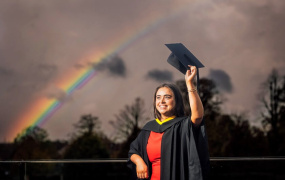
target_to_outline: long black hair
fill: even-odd
[[[154,95],[153,104],[154,114],[154,118],[156,118],[161,119],[161,115],[156,108],[156,95],[158,90],[163,87],[167,87],[168,88],[173,92],[175,100],[174,114],[173,115],[177,116],[175,117],[180,117],[185,115],[183,99],[180,91],[177,87],[177,86],[173,84],[169,84],[165,83],[156,88]]]

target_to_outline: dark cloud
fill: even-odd
[[[49,79],[55,75],[57,71],[57,67],[56,65],[48,64],[44,64],[42,63],[38,65],[39,70],[39,74],[41,74],[41,79],[45,79],[45,80]]]
[[[115,57],[109,65],[108,68],[109,72],[113,75],[123,76],[123,78],[126,74],[126,68],[124,62],[121,58],[117,57]]]
[[[127,73],[126,64],[129,59],[145,57],[142,52],[146,51],[152,57],[143,59],[140,71],[154,64],[152,58],[159,59],[168,51],[165,47],[158,49],[166,42],[182,42],[197,54],[199,58],[207,60],[211,57],[221,59],[226,58],[228,63],[223,63],[220,68],[221,62],[209,61],[203,62],[209,67],[223,70],[227,66],[228,72],[239,67],[232,61],[240,62],[241,67],[246,64],[261,65],[266,67],[272,64],[279,70],[284,69],[284,56],[283,49],[285,42],[283,36],[285,29],[285,1],[257,0],[250,1],[240,0],[232,0],[206,1],[202,3],[192,3],[187,9],[181,18],[166,19],[164,26],[160,25],[128,48],[123,57],[128,57],[124,61],[118,57],[107,59],[98,64],[86,64],[77,62],[94,50],[102,52],[114,43],[118,43],[117,38],[129,37],[127,33],[132,33],[133,28],[139,31],[147,25],[148,18],[167,16],[179,9],[177,5],[181,6],[184,1],[174,1],[170,3],[161,0],[157,1],[143,1],[111,0],[107,1],[93,0],[72,1],[66,2],[54,0],[46,1],[31,0],[21,1],[0,1],[0,79],[1,83],[0,90],[0,113],[2,118],[0,126],[0,136],[5,135],[9,124],[13,127],[12,123],[16,118],[31,102],[44,93],[48,98],[53,98],[63,101],[70,99],[62,90],[56,88],[46,91],[47,85],[53,84],[52,80],[56,80],[58,75],[65,72],[72,65],[77,69],[92,67],[116,77],[125,77]],[[211,74],[217,83],[219,88],[227,92],[233,92],[231,78],[235,78],[235,84],[236,92],[241,93],[237,97],[248,100],[237,88],[242,88],[249,92],[253,90],[253,86],[248,89],[241,87],[241,81],[244,82],[244,75],[231,73],[231,77],[226,72],[217,70],[212,70]],[[173,81],[172,73],[167,71],[153,70],[148,72],[147,78],[157,81]],[[131,78],[125,78],[122,87],[132,83]],[[267,57],[269,62],[260,62],[260,57]],[[130,63],[127,68],[135,68],[135,63]],[[126,101],[133,97],[127,92]],[[260,77],[261,71],[254,75]],[[142,83],[138,88],[147,86]],[[165,67],[155,64],[155,67]],[[106,98],[100,93],[100,98]],[[88,98],[91,94],[84,94]],[[259,71],[258,68],[251,71]],[[128,8],[127,4],[133,8]],[[74,104],[77,108],[79,104]]]
[[[2,67],[0,67],[0,76],[8,76],[12,74],[14,73],[12,71]]]
[[[63,90],[58,88],[54,88],[50,90],[49,91],[46,96],[47,98],[52,99],[56,99],[61,102],[66,102],[70,100],[71,100],[70,96],[68,96],[66,92]]]
[[[107,71],[110,75],[120,77],[125,77],[126,75],[126,67],[124,61],[118,56],[113,56],[102,60],[101,62],[96,64],[92,64],[93,68],[100,71]]]
[[[39,68],[43,71],[49,74],[54,72],[55,70],[56,72],[57,67],[55,65],[49,64],[45,64],[41,63],[40,65],[39,63]]]
[[[80,69],[86,67],[85,65],[79,63],[75,63],[77,64],[74,64],[74,66],[76,69]]]
[[[149,71],[146,76],[146,77],[154,80],[160,82],[167,81],[171,81],[173,80],[173,76],[172,72],[171,72],[167,70],[161,70],[156,69]]]
[[[224,71],[222,70],[216,70],[210,69],[209,76],[210,79],[214,80],[217,85],[217,88],[223,91],[228,93],[232,93],[233,91],[233,87],[230,76]]]
[[[272,61],[284,61],[285,57],[284,50],[285,40],[284,36],[285,26],[285,1],[268,1],[257,3],[256,2],[246,3],[246,4],[240,1],[225,1],[223,2],[229,4],[227,5],[233,7],[247,18],[248,23],[247,32],[245,35],[246,42],[251,46],[263,45],[267,47],[267,51],[272,53]]]

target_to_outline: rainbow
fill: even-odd
[[[170,18],[173,18],[180,14],[185,7],[179,8],[170,15],[166,16],[155,14],[150,15],[150,17],[145,19],[141,25],[140,31],[133,30],[125,30],[123,34],[118,38],[112,41],[105,49],[101,47],[100,51],[94,52],[90,59],[92,59],[92,63],[96,64],[104,61],[104,60],[109,58],[113,55],[121,53],[134,43],[145,36],[159,26],[164,23]],[[22,114],[20,116],[13,127],[8,136],[8,140],[12,141],[16,136],[16,135],[21,136],[25,135],[25,131],[22,129],[29,127],[43,126],[45,122],[49,119],[62,107],[64,103],[56,99],[50,99],[43,97],[37,100],[30,106],[28,106],[28,109]],[[55,83],[57,87],[65,92],[66,96],[70,96],[75,90],[78,90],[85,86],[97,73],[96,68],[90,67],[78,69],[77,70],[73,69],[63,77],[59,79]]]

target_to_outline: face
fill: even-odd
[[[163,87],[159,89],[158,90],[156,94],[156,108],[161,115],[161,120],[173,116],[175,104],[175,98],[173,92],[167,87]]]

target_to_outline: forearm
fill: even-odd
[[[199,125],[202,121],[204,113],[204,110],[203,105],[200,98],[198,93],[197,90],[193,91],[195,89],[196,89],[195,85],[191,82],[187,83],[186,83],[188,91],[189,102],[191,111],[191,120],[195,125]],[[192,90],[190,93],[189,90]]]
[[[137,176],[139,179],[143,179],[148,178],[148,168],[144,161],[139,155],[135,154],[133,154],[130,158],[131,161],[135,164],[136,164],[136,170]]]
[[[137,165],[137,164],[142,163],[144,163],[144,161],[139,155],[135,154],[133,154],[130,158],[130,159],[133,163]]]

